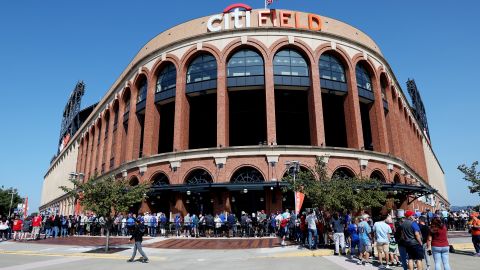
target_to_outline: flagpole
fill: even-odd
[[[267,0],[264,0],[264,9],[267,9]]]

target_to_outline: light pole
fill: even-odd
[[[13,202],[13,198],[14,194],[18,193],[17,192],[17,189],[10,188],[10,192],[9,193],[7,193],[11,195],[11,199],[10,204],[8,217],[10,217],[11,213],[11,210]]]
[[[292,170],[293,176],[293,180],[294,186],[295,188],[296,178],[297,171],[298,173],[300,169],[300,165],[299,161],[298,161],[292,160],[294,161],[287,161],[285,164],[287,167],[290,175],[290,170]],[[296,211],[295,206],[296,208],[296,192],[294,188],[293,192],[294,198],[294,209],[292,210]]]

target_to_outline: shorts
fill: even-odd
[[[358,248],[360,250],[359,246],[360,242],[359,244],[360,241],[358,240],[354,240],[356,241],[351,241],[351,245],[350,250],[352,251],[356,249],[354,248]]]
[[[406,246],[406,251],[410,260],[420,260],[424,259],[424,250],[422,246],[420,245],[415,245],[413,246]]]
[[[371,253],[372,251],[371,243],[368,241],[364,241],[360,240],[359,243],[359,249],[361,253],[362,253],[366,252]]]
[[[398,248],[398,244],[394,243],[390,243],[389,246],[389,252],[393,254],[395,254],[397,252]]]
[[[389,244],[387,243],[376,243],[377,251],[379,253],[383,253],[388,254],[389,252]]]

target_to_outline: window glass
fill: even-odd
[[[145,79],[143,79],[139,86],[139,91],[137,99],[137,103],[142,101],[146,99],[146,95],[148,86],[147,80]]]
[[[264,65],[263,58],[256,52],[248,49],[244,49],[235,53],[229,60],[227,66],[227,77],[238,77],[258,75],[264,75]]]
[[[162,70],[158,75],[156,91],[157,93],[163,91],[171,89],[174,89],[176,86],[176,71],[175,67],[172,63],[168,63]]]
[[[275,55],[273,63],[274,65],[274,75],[289,76],[296,76],[309,77],[309,70],[308,65],[306,61],[297,51],[290,49],[286,49],[279,52]]]
[[[341,82],[346,82],[346,78],[344,68],[341,62],[336,57],[331,55],[327,53],[322,55],[321,54],[319,66],[320,76],[323,80],[324,79]]]
[[[356,68],[356,75],[357,83],[357,87],[370,91],[372,91],[372,87],[371,80],[370,76],[367,70],[360,64],[358,64]]]
[[[192,61],[188,69],[187,74],[187,84],[192,83],[216,79],[217,75],[217,64],[215,58],[211,55],[207,54],[203,54],[198,56]]]

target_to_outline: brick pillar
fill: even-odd
[[[143,156],[147,157],[158,153],[159,132],[160,120],[160,115],[155,103],[155,98],[156,82],[154,79],[155,76],[151,76],[148,83],[145,114],[144,129],[143,154]]]
[[[111,154],[112,152],[113,132],[114,126],[115,112],[113,106],[109,111],[109,119],[108,126],[109,124],[108,133],[108,137],[106,141],[106,146],[104,147],[104,151],[106,151],[105,160],[105,172],[110,171],[110,159],[112,158]]]
[[[180,213],[183,217],[187,212],[181,194],[177,193],[175,195],[175,203],[171,209],[171,211],[173,214],[174,215],[178,213]]]
[[[87,171],[86,168],[88,152],[88,146],[89,140],[86,139],[86,135],[85,134],[83,145],[83,149],[82,156],[83,156],[81,168],[81,172],[84,173],[85,180],[86,178],[87,180],[86,175]],[[88,132],[87,133],[88,135]]]
[[[90,176],[90,167],[91,161],[90,163],[91,157],[91,152],[93,137],[90,131],[89,134],[86,151],[85,156],[86,154],[85,167],[85,180],[89,180]]]
[[[219,63],[217,70],[217,132],[217,147],[223,146],[224,147],[229,146],[229,101],[225,71],[226,71],[225,63]]]
[[[380,78],[374,75],[373,76],[372,81],[373,85],[373,89],[375,100],[369,112],[371,125],[372,129],[372,139],[374,150],[379,152],[388,153],[389,151],[387,135],[387,131],[386,127],[382,96],[380,84]]]
[[[349,148],[361,149],[364,145],[363,135],[362,130],[361,117],[358,93],[356,78],[355,73],[355,68],[354,66],[348,74],[348,93],[344,102],[344,108],[346,128],[347,138],[347,144]]]
[[[98,145],[97,156],[97,166],[99,175],[102,174],[101,171],[101,166],[104,161],[103,160],[103,153],[105,149],[104,150],[105,133],[106,125],[105,116],[104,116],[98,121],[101,121],[101,127],[100,127],[98,136],[100,136],[100,144]]]
[[[134,86],[131,90],[130,109],[128,123],[128,131],[126,139],[126,143],[125,162],[127,162],[138,158],[139,144],[139,128],[140,130],[138,118],[136,112],[136,107],[138,91],[137,86]]]
[[[179,72],[176,81],[175,115],[174,124],[174,142],[173,147],[175,151],[187,150],[189,141],[189,115],[190,111],[189,104],[187,97],[185,93],[186,89],[185,80],[185,72]]]
[[[387,126],[389,130],[388,135],[390,139],[391,143],[389,143],[390,151],[394,156],[401,156],[400,150],[399,137],[397,126],[396,112],[398,108],[397,104],[393,97],[393,89],[389,85],[386,92],[387,101],[389,106],[389,110],[387,114],[386,121]]]
[[[267,142],[269,145],[274,142],[277,143],[276,135],[276,131],[275,108],[275,96],[273,67],[273,63],[269,60],[265,60],[265,89],[266,111],[267,137]]]
[[[124,117],[123,117],[125,110],[125,105],[123,100],[119,102],[118,117],[116,135],[114,149],[114,158],[115,156],[114,164],[114,168],[116,168],[122,164],[123,160],[123,150],[122,150],[124,146],[124,138],[126,138],[126,134],[124,129],[123,122]]]
[[[77,158],[76,168],[76,172],[80,172],[82,171],[83,155],[83,148],[84,142],[82,141],[83,142],[79,144]]]
[[[309,89],[308,105],[309,107],[309,116],[311,145],[318,146],[325,145],[325,135],[324,126],[322,97],[321,94],[320,78],[318,66],[317,64],[313,64],[311,68],[312,72],[312,84],[311,89]]]
[[[90,176],[94,176],[96,162],[97,144],[97,137],[99,132],[98,131],[97,124],[95,124],[93,128],[94,132],[93,136],[92,137],[92,142],[91,146],[92,146],[90,154],[91,155],[90,162]]]

